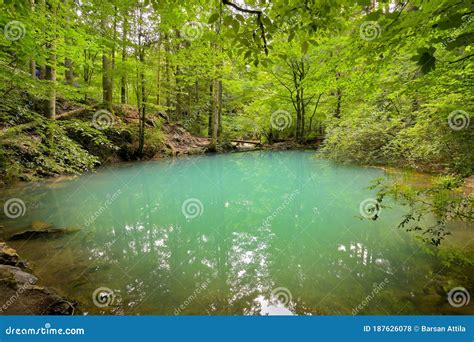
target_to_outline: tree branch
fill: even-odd
[[[268,50],[266,38],[265,33],[265,29],[263,23],[261,19],[263,12],[260,10],[247,9],[239,6],[233,3],[228,0],[222,0],[223,5],[228,5],[239,11],[246,13],[255,14],[257,15],[257,20],[261,33],[261,37],[263,41],[263,47],[266,55],[268,56]]]
[[[469,58],[474,56],[474,54],[472,54],[461,58],[454,61],[449,62],[449,64],[451,64],[456,63]]]

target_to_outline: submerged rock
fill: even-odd
[[[14,280],[18,284],[37,284],[38,278],[30,273],[24,271],[18,267],[7,265],[0,265],[0,282],[6,279],[9,284],[10,280]]]
[[[0,283],[0,315],[73,315],[77,307],[77,303],[69,301],[59,296],[50,290],[49,289],[34,285],[26,284],[20,286],[16,289],[6,286],[2,283]]]
[[[42,237],[57,237],[66,234],[77,232],[81,229],[77,227],[56,228],[52,225],[45,222],[39,221],[33,221],[30,227],[26,227],[26,228],[10,236],[7,240],[13,240],[32,239]]]
[[[23,269],[27,267],[27,263],[23,260],[22,260],[14,249],[8,246],[4,242],[0,242],[0,264],[2,265],[6,265],[15,266]]]
[[[36,285],[38,278],[25,267],[26,263],[18,255],[15,250],[6,245],[4,242],[0,242],[0,315],[73,315],[77,306],[77,302],[72,302],[58,295],[53,291],[43,287]],[[35,225],[35,228],[50,229],[43,225]]]

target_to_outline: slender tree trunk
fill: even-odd
[[[209,91],[211,102],[211,107],[209,111],[208,122],[208,138],[211,138],[214,127],[213,128],[214,122],[213,117],[214,105],[213,86],[213,82],[212,80],[209,87]]]
[[[64,62],[65,68],[65,78],[66,82],[68,85],[72,85],[73,83],[74,74],[73,73],[73,63],[71,59],[70,58],[66,58]]]
[[[29,71],[32,78],[35,79],[36,77],[36,61],[33,59],[35,58],[31,58],[29,62]],[[30,7],[32,12],[35,12],[35,0],[30,0]]]
[[[337,102],[336,109],[334,115],[336,118],[340,118],[341,116],[341,106],[342,96],[342,92],[339,86],[337,86],[336,92]],[[336,84],[340,77],[340,73],[338,72],[336,72]]]
[[[219,62],[214,64],[216,74],[213,79],[212,94],[212,104],[210,125],[209,129],[211,132],[211,141],[210,145],[208,149],[211,151],[215,151],[217,147],[217,143],[222,131],[221,121],[222,109],[222,84],[220,80],[219,70],[220,68]],[[219,37],[220,33],[222,17],[222,2],[219,1],[219,19],[215,26],[216,36]],[[217,39],[211,44],[211,45],[217,58],[220,51],[220,47],[218,46]]]
[[[113,111],[112,104],[112,100],[113,84],[111,76],[111,63],[106,51],[103,52],[102,61],[103,74],[102,77],[103,97],[103,101],[105,108],[111,112]]]
[[[128,25],[127,14],[129,13],[125,13],[124,16],[123,28],[122,37],[122,65],[124,65],[126,60],[127,52],[126,53],[127,43]],[[126,87],[127,81],[126,73],[124,70],[123,73],[121,77],[121,103],[126,105],[127,101]]]
[[[109,76],[110,81],[110,95],[109,93],[111,111],[112,111],[113,97],[113,92],[114,78],[116,63],[115,57],[116,53],[116,48],[115,43],[117,40],[117,18],[118,14],[117,9],[117,1],[115,0],[114,3],[114,7],[113,28],[113,34],[112,38],[113,40],[113,44],[111,50],[111,64]]]
[[[159,107],[161,104],[161,38],[158,44],[158,57],[157,76],[157,84],[156,99],[156,103]]]
[[[212,127],[211,136],[211,142],[209,148],[210,151],[215,151],[217,146],[218,133],[219,121],[219,85],[219,81],[216,77],[213,81],[213,107],[211,113],[212,113],[211,122]]]
[[[55,119],[56,113],[56,89],[55,85],[56,77],[56,56],[53,51],[48,58],[48,63],[45,69],[45,79],[52,82],[49,86],[49,94],[45,109],[46,115],[49,119]],[[54,49],[51,47],[52,51]]]
[[[316,102],[313,112],[312,117],[311,115],[309,123],[309,127],[308,131],[311,132],[312,130],[312,125],[313,119],[316,113],[317,109],[319,105],[320,99],[323,94],[324,93],[320,93]]]
[[[46,78],[46,66],[42,65],[40,66],[39,67],[39,79],[41,80],[45,80]]]
[[[218,80],[217,84],[218,84],[218,94],[217,102],[218,100],[217,109],[217,120],[218,124],[217,137],[219,142],[221,141],[222,133],[222,100],[223,96],[222,80]]]
[[[146,95],[144,67],[145,59],[145,48],[142,44],[142,8],[140,7],[139,17],[138,36],[138,55],[140,63],[139,68],[140,68],[138,84],[137,88],[137,98],[140,98],[137,102],[139,111],[139,144],[138,153],[140,157],[144,155],[145,130],[146,108],[146,102],[147,100]]]
[[[180,76],[181,78],[181,70],[178,64],[176,67],[175,79],[176,97],[175,114],[176,120],[178,120],[182,118],[182,111],[181,96],[182,90],[181,81]],[[180,31],[176,29],[176,37],[179,42],[180,38]],[[181,47],[179,43],[176,46],[177,51],[179,51]]]
[[[35,60],[31,59],[29,63],[29,70],[30,74],[33,79],[36,78],[36,64]]]
[[[170,58],[169,60],[170,51],[169,44],[168,35],[164,35],[165,40],[164,44],[165,52],[165,63],[166,85],[166,90],[167,88],[166,97],[166,106],[167,108],[166,113],[168,117],[170,117],[171,105],[171,87],[170,66]]]
[[[176,87],[176,98],[175,113],[175,117],[177,121],[182,118],[181,96],[181,89],[180,78],[181,72],[179,66],[177,66],[176,69],[175,79]]]
[[[139,113],[140,117],[139,138],[139,156],[143,156],[144,152],[145,132],[146,109],[146,97],[145,78],[143,69],[143,65],[140,72],[140,80],[141,100],[141,104]],[[140,61],[144,64],[144,50],[140,54]]]
[[[197,79],[195,82],[195,104],[198,105],[199,101],[199,84]]]

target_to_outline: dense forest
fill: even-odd
[[[151,158],[163,147],[162,122],[179,123],[195,135],[209,138],[209,150],[215,150],[231,139],[257,140],[267,143],[290,140],[302,144],[323,140],[322,151],[327,157],[346,162],[403,166],[432,171],[453,172],[466,176],[472,174],[474,150],[470,114],[473,108],[473,31],[472,26],[473,4],[468,1],[303,1],[297,0],[232,2],[228,1],[51,1],[47,0],[15,1],[3,0],[0,22],[4,34],[0,36],[1,52],[1,175],[6,181],[67,172],[81,172],[119,152],[122,159]],[[127,113],[137,119],[127,121]]]

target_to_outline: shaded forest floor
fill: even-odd
[[[57,101],[57,116],[55,121],[49,120],[39,113],[42,109],[36,108],[38,104],[28,100],[22,101],[23,105],[18,105],[19,101],[14,99],[0,104],[0,186],[19,181],[35,181],[44,178],[70,174],[79,174],[93,169],[98,166],[124,161],[143,160],[153,160],[176,156],[202,154],[208,152],[209,138],[194,135],[178,123],[170,121],[166,115],[158,113],[148,113],[145,124],[145,141],[143,154],[138,155],[139,133],[139,117],[136,108],[128,105],[115,106],[113,114],[95,105],[86,106],[63,100]],[[302,145],[292,141],[278,142],[271,145],[264,145],[259,141],[234,140],[220,142],[217,147],[217,152],[234,152],[261,149],[272,149],[279,150],[303,148],[315,148],[319,142]]]
[[[206,153],[209,142],[207,138],[194,136],[179,124],[170,122],[163,115],[149,114],[145,126],[145,142],[143,154],[137,155],[138,145],[139,118],[137,110],[127,105],[114,107],[114,115],[95,106],[85,108],[71,102],[59,101],[57,105],[58,109],[57,120],[53,121],[45,119],[32,104],[20,106],[13,102],[0,104],[0,186],[17,181],[34,181],[43,178],[66,174],[80,174],[98,166],[123,161],[159,159],[174,156]]]

